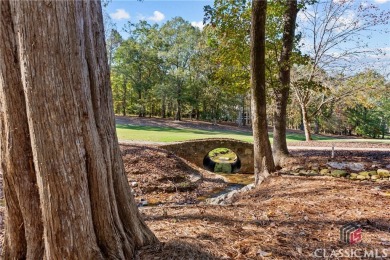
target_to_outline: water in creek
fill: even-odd
[[[220,195],[228,193],[234,190],[238,190],[249,184],[253,183],[254,181],[254,176],[253,174],[233,173],[214,173],[223,177],[228,184],[225,188],[217,188],[213,190],[209,193],[208,194],[198,198],[200,201],[204,200],[208,198],[212,198],[220,196]]]

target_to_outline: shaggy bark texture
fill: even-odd
[[[115,132],[109,73],[105,48],[101,6],[99,1],[0,1],[1,22],[0,27],[0,97],[0,125],[1,157],[7,213],[4,252],[4,259],[104,259],[133,259],[135,248],[158,241],[140,216],[127,182]]]

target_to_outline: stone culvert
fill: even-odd
[[[254,173],[254,169],[253,148],[253,144],[246,142],[233,139],[198,139],[200,140],[195,140],[173,143],[174,144],[161,145],[160,147],[169,151],[180,157],[181,157],[203,168],[203,161],[205,157],[211,151],[217,148],[227,148],[233,151],[240,158],[241,164],[240,173]]]

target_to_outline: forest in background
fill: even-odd
[[[136,115],[142,117],[159,117],[180,120],[184,118],[216,122],[221,121],[235,122],[240,125],[250,124],[250,29],[251,3],[246,1],[229,1],[215,0],[213,6],[205,6],[204,28],[202,30],[180,17],[175,17],[161,25],[140,21],[134,24],[129,22],[124,28],[117,28],[108,15],[105,16],[107,50],[111,72],[115,114],[123,115]],[[313,2],[303,1],[300,3],[293,54],[291,60],[291,82],[287,113],[287,128],[307,130],[314,133],[325,133],[366,136],[376,138],[385,138],[389,131],[390,111],[390,83],[385,71],[373,57],[379,57],[381,50],[370,48],[364,39],[370,31],[381,25],[387,24],[389,13],[381,11],[373,5],[363,5],[348,1]],[[276,1],[269,3],[267,12],[266,67],[267,79],[268,123],[272,126],[275,107],[275,90],[281,87],[278,78],[278,70],[281,65],[279,57],[282,50],[283,20],[284,6]],[[122,35],[129,35],[125,39]]]

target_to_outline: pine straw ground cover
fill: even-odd
[[[129,183],[132,184],[136,201],[138,202],[142,199],[146,200],[149,205],[186,204],[193,204],[198,203],[198,199],[202,197],[206,197],[210,194],[224,189],[227,185],[223,177],[209,172],[194,165],[178,157],[164,149],[159,148],[155,146],[127,145],[120,146]]]
[[[149,247],[138,252],[139,259],[298,259],[313,259],[316,253],[321,258],[344,259],[337,250],[342,249],[344,257],[349,251],[361,256],[365,249],[368,255],[376,250],[377,256],[390,257],[390,185],[385,183],[357,182],[329,177],[275,176],[263,183],[261,188],[242,194],[236,204],[229,206],[197,205],[193,206],[151,207],[140,208],[149,226],[163,243],[160,247]],[[339,230],[342,225],[352,222],[360,224],[363,229],[363,243],[352,246],[339,241]],[[373,259],[372,255],[365,259]]]
[[[315,251],[321,258],[342,259],[336,250],[344,249],[343,253],[353,252],[360,254],[365,250],[369,253],[377,251],[380,257],[385,251],[390,258],[390,182],[353,181],[325,176],[315,177],[282,175],[269,178],[260,188],[240,195],[234,205],[226,206],[205,205],[198,199],[226,187],[226,183],[219,177],[195,166],[158,147],[133,145],[123,145],[121,149],[129,181],[138,183],[133,188],[138,202],[142,197],[157,206],[139,207],[149,225],[162,243],[157,246],[146,247],[137,252],[138,259],[303,259],[313,259]],[[389,154],[384,152],[345,152],[338,153],[338,160],[365,162],[370,168],[374,164],[386,165],[390,163]],[[339,241],[339,229],[342,225],[353,222],[360,224],[363,229],[363,241],[360,245],[350,246]],[[329,159],[329,152],[323,153],[316,151],[293,151],[293,155],[300,159],[292,163],[307,165],[311,163],[325,164]],[[0,240],[2,240],[4,203],[2,196],[2,186],[0,182]]]

